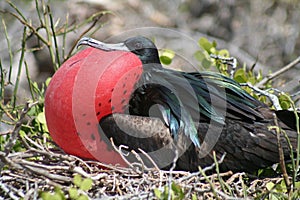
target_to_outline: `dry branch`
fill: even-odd
[[[261,87],[269,81],[272,80],[282,74],[294,67],[299,63],[300,63],[300,56],[298,57],[293,61],[285,66],[279,70],[273,73],[266,76],[257,84],[255,86],[259,88],[260,87]]]

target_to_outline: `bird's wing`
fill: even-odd
[[[218,73],[187,73],[164,69],[152,69],[148,72],[144,71],[143,84],[134,93],[130,102],[130,110],[131,114],[145,116],[149,116],[149,112],[153,106],[158,104],[156,111],[158,117],[162,119],[169,128],[175,140],[180,128],[192,140],[195,145],[199,147],[200,143],[197,134],[197,129],[195,125],[199,122],[204,121],[208,122],[212,120],[224,125],[225,117],[242,120],[255,120],[264,118],[255,108],[264,105],[251,96],[245,91],[234,81]]]
[[[184,86],[183,77],[175,77],[170,79],[177,79],[169,82],[170,76],[169,78],[168,74],[166,78],[162,70],[155,71],[151,71],[151,73],[144,72],[143,83],[137,88],[133,94],[131,99],[129,105],[130,114],[143,116],[158,117],[169,127],[170,132],[176,141],[176,139],[180,130],[186,134],[196,146],[200,147],[200,143],[199,139],[197,135],[197,129],[195,126],[193,118],[189,112],[186,103],[193,104],[198,107],[198,100],[187,99],[186,97],[191,96],[189,91]],[[179,87],[172,82],[177,80],[182,82]]]
[[[253,97],[244,90],[238,83],[231,79],[225,76],[218,73],[210,72],[202,72],[200,73],[186,73],[185,77],[194,85],[193,88],[203,88],[202,84],[206,84],[209,89],[204,91],[201,95],[206,96],[206,101],[214,101],[218,102],[210,105],[218,109],[219,105],[222,108],[226,108],[226,116],[234,119],[247,120],[260,120],[264,118],[262,114],[257,111],[257,108],[263,107],[267,107],[267,106]],[[226,102],[226,107],[217,103],[219,102],[223,102],[219,100],[221,99]],[[201,84],[198,83],[201,82]]]

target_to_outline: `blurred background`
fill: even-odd
[[[241,1],[235,0],[228,0],[224,1],[214,0],[130,0],[126,1],[120,0],[63,0],[44,1],[50,5],[53,19],[57,26],[62,25],[67,21],[69,25],[78,24],[92,15],[100,11],[109,11],[109,13],[99,17],[96,21],[98,28],[92,36],[99,40],[107,40],[111,37],[130,30],[143,27],[160,27],[167,28],[181,32],[196,41],[201,37],[206,37],[211,41],[215,40],[220,48],[228,49],[232,56],[238,58],[241,67],[245,62],[250,67],[256,62],[255,70],[262,70],[264,75],[276,71],[296,58],[300,55],[300,38],[299,34],[300,28],[300,1],[292,0],[245,0]],[[0,6],[1,10],[0,15],[1,19],[0,28],[0,55],[3,71],[7,73],[11,62],[12,64],[11,82],[17,79],[19,55],[23,36],[23,25],[14,17],[9,12],[17,13],[9,3],[11,2],[18,7],[28,22],[34,27],[39,23],[39,18],[36,12],[36,4],[43,1],[23,0],[6,1],[0,0]],[[48,52],[36,36],[27,35],[26,45],[29,50],[24,56],[27,63],[31,79],[41,83],[54,73],[54,67]],[[299,91],[300,65],[297,66],[280,77],[278,88],[291,93]],[[90,24],[86,24],[80,29],[75,29],[68,34],[65,39],[60,39],[58,43],[66,42],[65,51],[70,51],[79,37]],[[22,70],[20,76],[20,93],[26,98],[27,79],[25,75],[25,70]],[[11,50],[14,55],[11,59],[5,31],[9,37]],[[189,44],[183,45],[179,42],[180,48],[187,51],[191,51]],[[39,34],[46,35],[42,29]]]

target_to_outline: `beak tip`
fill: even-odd
[[[79,46],[84,45],[88,45],[90,40],[90,38],[88,37],[84,37],[82,38],[78,41],[78,42],[76,46],[76,49],[80,48],[79,47]]]

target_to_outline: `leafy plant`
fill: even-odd
[[[54,191],[53,192],[45,191],[40,193],[40,197],[44,200],[53,200],[51,199],[60,200],[68,199],[75,200],[88,200],[89,198],[87,194],[87,193],[92,187],[92,185],[93,183],[91,178],[87,178],[83,179],[80,174],[76,174],[73,179],[73,186],[69,187],[68,192],[64,193],[62,189],[59,187],[54,187]]]
[[[41,199],[46,200],[65,200],[66,198],[64,193],[60,187],[55,187],[54,190],[54,192],[50,193],[52,192],[42,192],[40,195]]]
[[[161,200],[168,200],[170,194],[172,200],[180,200],[185,199],[185,193],[182,187],[181,186],[176,184],[177,183],[172,182],[170,190],[168,186],[165,186],[162,191],[156,188],[155,190],[154,188],[154,193],[157,198]]]
[[[160,59],[161,63],[165,65],[169,65],[171,64],[173,59],[175,55],[175,52],[169,49],[165,49],[161,51],[160,52]]]
[[[212,70],[213,66],[219,72],[224,75],[229,77],[232,72],[234,72],[232,78],[236,81],[241,84],[245,83],[249,84],[253,86],[260,83],[264,78],[261,70],[254,72],[255,63],[249,68],[244,63],[243,67],[237,69],[231,68],[233,69],[228,69],[228,64],[221,61],[221,59],[216,59],[211,57],[212,54],[218,56],[225,58],[230,58],[230,54],[228,50],[224,49],[218,50],[217,48],[217,44],[215,41],[211,42],[206,38],[199,38],[198,44],[202,50],[197,51],[194,55],[199,62],[201,67],[204,67],[205,70]],[[248,86],[244,86],[244,89],[250,94],[262,102],[267,104],[271,104],[270,103],[267,97],[258,93],[252,88]],[[292,104],[288,100],[286,96],[288,94],[279,93],[278,98],[280,105],[283,109],[287,109],[291,108]],[[274,93],[278,91],[272,88],[272,81],[269,81],[263,84],[264,90],[268,90],[269,93]]]
[[[201,48],[201,50],[196,51],[194,55],[196,59],[200,62],[200,66],[204,68],[206,70],[211,70],[211,67],[216,67],[217,70],[221,73],[227,76],[229,76],[228,71],[228,65],[225,64],[220,61],[221,60],[216,59],[212,59],[210,55],[213,54],[217,56],[221,56],[227,58],[231,57],[230,56],[229,51],[225,49],[218,50],[217,48],[217,44],[215,41],[211,42],[209,42],[207,38],[206,38],[203,37],[199,39],[198,44]]]
[[[43,161],[43,165],[48,162],[42,159],[48,159],[55,163],[60,158],[51,158],[47,152],[54,147],[58,150],[56,146],[52,143],[45,120],[44,105],[45,92],[51,78],[42,83],[36,83],[30,73],[30,67],[27,62],[27,53],[37,52],[46,49],[54,70],[58,69],[62,62],[70,57],[75,52],[76,40],[68,52],[66,46],[68,34],[77,31],[78,39],[84,34],[92,34],[102,26],[102,22],[98,24],[100,17],[111,12],[105,11],[94,13],[83,21],[71,22],[70,24],[67,14],[65,19],[55,19],[52,14],[51,6],[50,5],[51,1],[37,0],[26,1],[29,5],[32,1],[35,5],[35,9],[28,15],[25,10],[21,9],[11,1],[7,0],[6,4],[10,6],[8,10],[0,9],[1,25],[7,43],[9,60],[6,67],[0,58],[0,120],[2,124],[8,127],[6,132],[0,132],[0,171],[5,170],[9,170],[13,171],[17,165],[15,162],[20,162],[23,158],[26,163],[42,164],[38,161]],[[22,34],[20,40],[21,42],[20,46],[12,46],[10,37],[7,30],[11,24],[9,20],[15,20],[15,22],[20,22]],[[52,192],[44,192],[40,194],[43,199],[65,199],[69,196],[64,187],[54,187]],[[78,198],[72,199],[88,199],[85,193],[88,189],[90,180],[83,179],[80,187],[76,186],[70,190],[73,197],[75,189],[78,191]],[[30,98],[20,101],[21,97],[20,91],[21,75],[24,71],[29,89]],[[6,190],[1,190],[6,187],[1,184],[0,195],[5,198],[10,197],[15,197],[22,198],[22,196]],[[27,44],[28,40],[33,37],[37,38],[38,46],[31,47]],[[13,69],[17,69],[16,79],[12,78]],[[8,88],[12,88],[11,96],[7,95]],[[28,192],[22,187],[20,194]],[[20,158],[13,161],[15,155],[20,155]],[[18,183],[13,186],[16,187],[23,184]],[[58,40],[63,41],[58,44]],[[34,169],[31,173],[35,174]],[[31,153],[27,156],[27,152]],[[20,55],[19,58],[15,55]],[[29,172],[24,174],[31,174]]]

